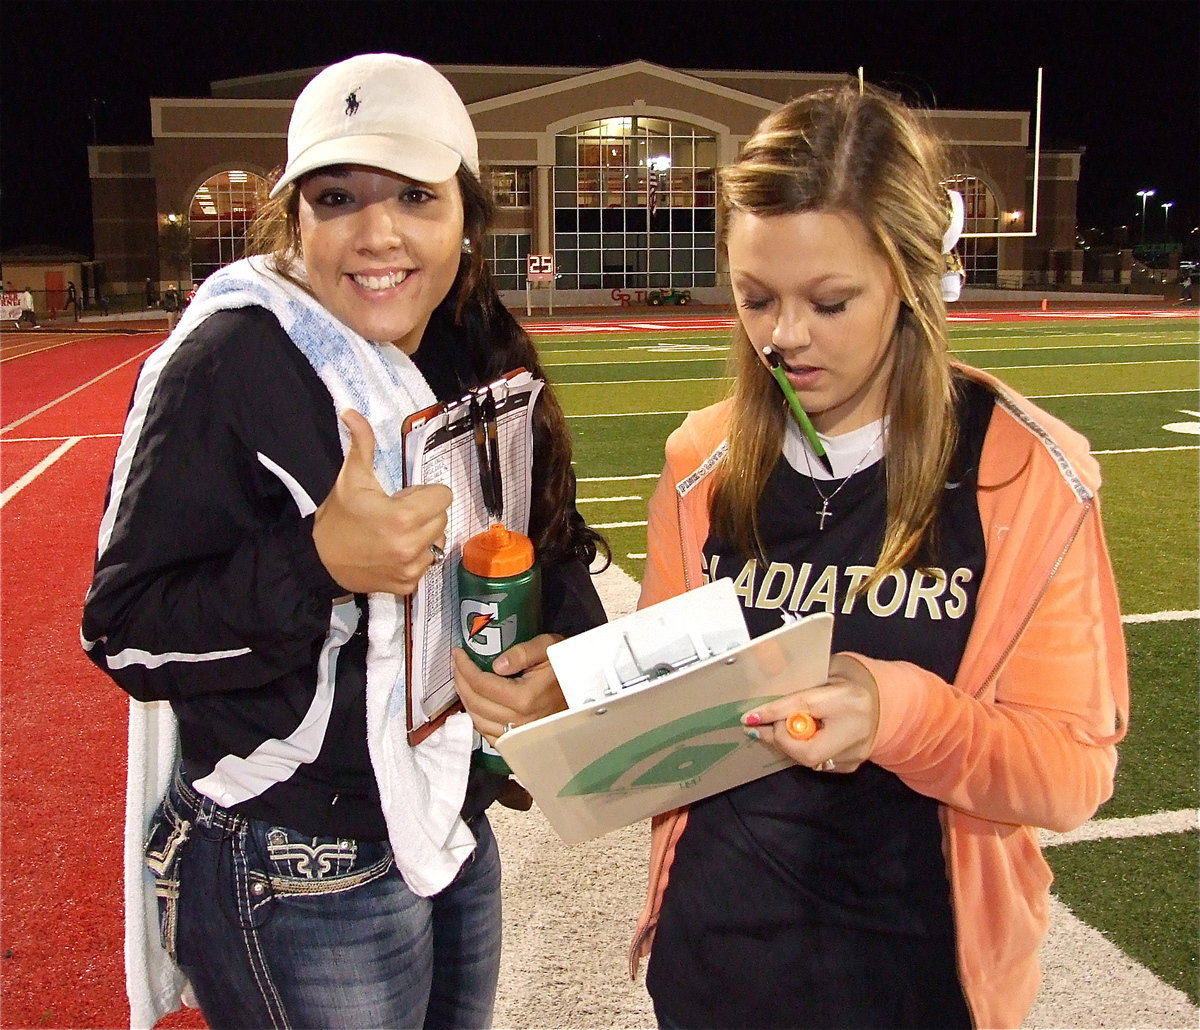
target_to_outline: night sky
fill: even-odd
[[[1037,67],[1044,67],[1043,145],[1086,149],[1079,195],[1080,227],[1141,226],[1139,189],[1156,189],[1147,207],[1147,239],[1161,239],[1165,226],[1179,239],[1200,221],[1200,0],[995,0],[773,0],[640,0],[422,0],[155,0],[4,0],[5,53],[0,62],[0,250],[40,244],[91,254],[91,217],[86,145],[148,142],[150,96],[207,96],[211,80],[323,65],[363,51],[395,51],[438,63],[605,66],[641,58],[670,67],[854,72],[862,64],[869,81],[896,89],[913,102],[940,107],[1033,110]],[[1166,218],[1161,203],[1175,201]]]

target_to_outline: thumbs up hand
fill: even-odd
[[[353,593],[385,592],[403,596],[411,594],[435,558],[431,545],[442,546],[452,492],[441,484],[413,486],[388,495],[374,473],[375,436],[369,422],[358,412],[348,408],[340,417],[350,433],[350,443],[341,469],[329,494],[315,512],[313,537],[320,559],[335,582]]]

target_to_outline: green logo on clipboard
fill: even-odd
[[[740,723],[741,715],[769,697],[729,702],[691,713],[655,728],[630,740],[599,757],[575,775],[559,792],[558,797],[608,793],[617,790],[654,787],[686,783],[701,778],[721,761],[742,747],[755,746],[745,735]]]

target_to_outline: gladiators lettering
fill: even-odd
[[[884,617],[900,614],[905,618],[916,618],[922,613],[931,620],[958,619],[966,613],[968,600],[964,587],[974,577],[971,568],[960,568],[949,572],[939,568],[894,571],[863,593],[860,588],[874,570],[870,566],[854,565],[843,568],[833,565],[818,569],[806,562],[797,567],[787,563],[772,562],[763,568],[756,559],[748,559],[734,575],[716,571],[721,556],[714,556],[711,560],[705,559],[705,577],[709,582],[723,575],[733,579],[735,589],[744,607],[767,610],[775,609],[798,615],[821,611],[837,614],[850,614],[858,604],[865,604],[873,616]]]

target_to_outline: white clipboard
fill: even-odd
[[[769,774],[789,765],[791,760],[746,735],[739,718],[749,709],[783,695],[827,681],[834,616],[819,613],[789,621],[758,638],[717,650],[633,686],[587,700],[578,706],[504,733],[495,745],[565,843],[577,843]],[[569,644],[577,653],[595,633],[594,663],[605,669],[620,658],[614,641],[623,642],[622,619],[550,647],[552,665],[555,650]],[[701,611],[726,592],[736,605],[729,580],[719,580],[690,594],[712,591]],[[633,621],[654,614],[657,604],[625,618]]]

